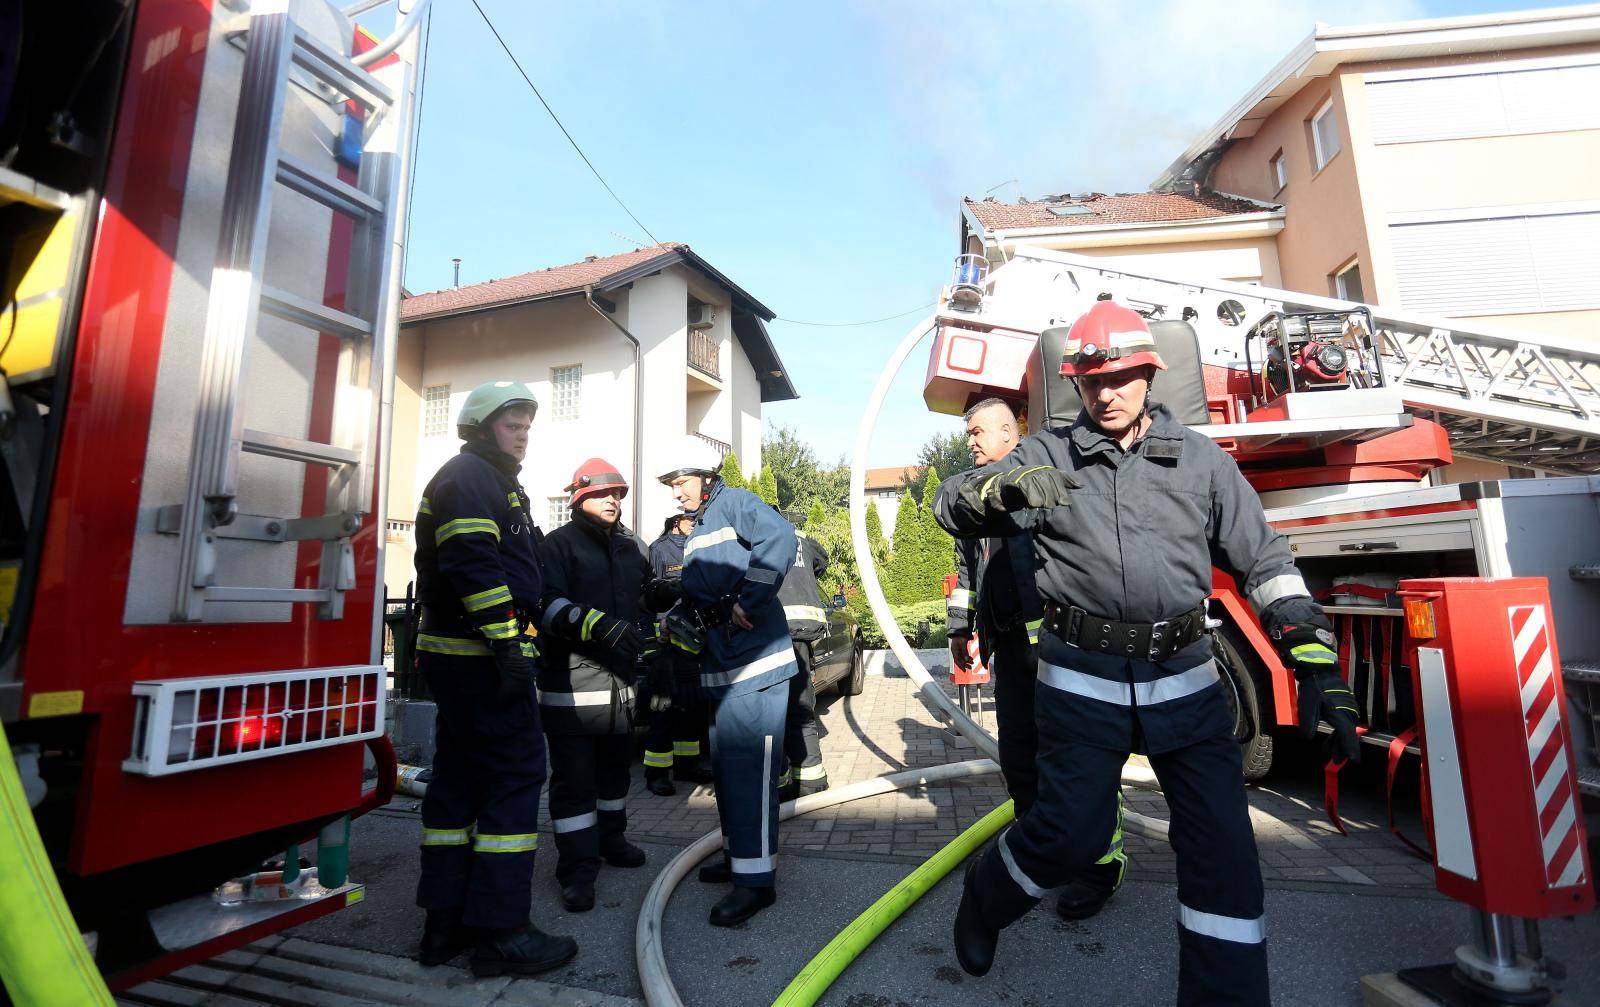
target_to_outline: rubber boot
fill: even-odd
[[[576,956],[579,947],[572,937],[546,934],[530,923],[524,927],[493,932],[475,947],[471,960],[471,969],[476,976],[487,977],[511,973],[528,975],[542,973],[564,965]]]
[[[636,868],[644,865],[647,860],[647,854],[643,849],[621,838],[616,844],[601,850],[601,856],[605,863],[611,866],[621,868]]]
[[[664,775],[648,778],[646,782],[647,789],[656,796],[667,797],[675,796],[677,791],[670,777]]]
[[[426,911],[425,925],[417,957],[420,964],[427,967],[442,965],[473,946],[483,936],[476,929],[467,927],[461,920],[461,909],[439,910],[430,909]]]
[[[981,857],[974,857],[969,863],[965,873],[963,893],[954,923],[953,942],[958,963],[966,973],[975,977],[982,977],[991,969],[995,956],[1000,928],[991,926],[984,918],[975,877]]]
[[[672,778],[676,781],[695,784],[708,784],[713,782],[713,777],[710,767],[698,761],[685,761],[675,762],[672,772]]]
[[[1058,914],[1065,920],[1084,920],[1097,915],[1119,888],[1125,872],[1125,859],[1120,857],[1102,864],[1097,863],[1075,877],[1060,890],[1056,907]]]
[[[570,912],[578,913],[591,910],[595,903],[595,889],[592,881],[576,881],[561,887],[560,895],[563,906]]]
[[[736,886],[712,908],[709,919],[711,925],[719,927],[732,927],[749,919],[762,909],[776,902],[775,887],[746,887]]]
[[[716,884],[723,884],[730,883],[732,879],[731,866],[725,858],[714,862],[701,866],[697,874],[698,880],[703,883]]]

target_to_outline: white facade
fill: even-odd
[[[386,583],[390,596],[401,596],[414,575],[410,527],[422,490],[434,472],[461,448],[454,422],[467,394],[479,383],[506,379],[526,382],[540,404],[521,480],[533,503],[535,521],[547,531],[566,516],[564,489],[580,462],[596,455],[612,463],[634,485],[636,477],[633,412],[636,381],[643,380],[642,476],[624,503],[624,518],[648,545],[677,507],[656,476],[674,466],[676,450],[686,434],[699,434],[735,451],[747,475],[760,470],[761,393],[755,372],[733,332],[730,293],[683,265],[673,265],[604,296],[617,308],[610,317],[639,340],[644,372],[637,373],[631,342],[579,293],[524,304],[492,308],[407,324],[401,331],[388,501],[390,520]],[[702,331],[715,345],[719,377],[689,366],[689,297],[713,307],[712,325]],[[573,368],[582,368],[575,398],[555,394],[578,376]]]

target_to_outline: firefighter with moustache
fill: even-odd
[[[827,634],[827,616],[821,601],[818,579],[828,568],[828,552],[818,543],[797,528],[797,546],[794,560],[783,580],[779,594],[797,662],[797,672],[789,681],[789,695],[784,741],[785,765],[779,779],[780,799],[785,800],[827,790],[829,783],[822,757],[817,722],[811,646]]]
[[[717,477],[720,455],[701,439],[687,435],[679,449],[675,467],[660,476],[683,511],[697,515],[685,550],[679,611],[667,613],[668,633],[691,647],[699,645],[702,661],[699,680],[709,703],[712,766],[723,845],[722,860],[700,867],[699,880],[709,883],[732,883],[733,889],[711,909],[710,924],[724,927],[739,924],[775,902],[775,866],[778,835],[778,778],[788,700],[788,680],[796,674],[796,661],[778,591],[796,555],[797,541],[793,527],[753,493],[724,485]],[[677,629],[683,616],[692,616],[695,632]]]
[[[674,780],[690,783],[711,783],[711,772],[701,764],[703,735],[706,729],[705,705],[698,685],[699,657],[678,646],[665,646],[657,659],[665,665],[664,674],[651,677],[651,715],[643,760],[647,790],[661,797],[676,795]],[[694,515],[678,513],[667,517],[661,535],[650,545],[649,558],[655,589],[671,592],[670,585],[681,580],[685,544],[693,527]]]
[[[456,422],[464,447],[427,483],[415,523],[417,583],[421,615],[416,658],[437,705],[436,750],[431,781],[421,807],[423,832],[417,902],[427,913],[418,959],[427,967],[441,964],[472,947],[471,967],[478,976],[543,972],[568,962],[578,950],[572,937],[547,935],[531,923],[531,882],[537,843],[539,794],[546,776],[546,758],[534,685],[537,650],[523,630],[538,612],[545,587],[538,552],[541,537],[518,479],[538,403],[520,382],[498,381],[477,386],[467,397]]]
[[[571,912],[588,912],[595,904],[595,882],[602,864],[635,869],[646,863],[646,853],[626,840],[626,804],[632,759],[635,684],[657,647],[651,621],[640,600],[650,572],[641,542],[621,523],[621,504],[629,487],[615,466],[600,458],[590,458],[578,467],[567,487],[571,520],[546,536],[539,550],[544,569],[543,661],[539,673],[538,704],[550,759],[549,811],[557,850],[556,876],[563,905]]]
[[[1231,712],[1205,623],[1214,566],[1234,575],[1297,678],[1302,732],[1314,732],[1319,718],[1329,723],[1342,756],[1359,758],[1354,699],[1337,671],[1330,624],[1297,571],[1285,540],[1267,524],[1259,500],[1230,458],[1208,438],[1185,427],[1148,397],[1154,374],[1165,368],[1144,318],[1126,306],[1102,299],[1069,329],[1061,372],[1076,379],[1084,407],[1073,424],[1028,436],[1008,457],[943,482],[936,503],[939,522],[959,538],[1032,533],[1043,612],[1036,695],[1039,782],[1036,803],[969,865],[952,937],[963,970],[982,977],[993,963],[1001,930],[1100,857],[1117,820],[1120,769],[1131,752],[1147,753],[1172,812],[1170,840],[1177,858],[1179,958],[1177,1002],[1182,1005],[1269,1004],[1262,883]]]
[[[1006,785],[1019,819],[1034,805],[1038,789],[1037,753],[1038,749],[1034,696],[1037,677],[1039,631],[1043,621],[1042,604],[1036,586],[1032,539],[1027,533],[1007,536],[956,540],[958,580],[946,607],[952,662],[965,669],[971,669],[970,640],[977,635],[981,658],[993,672],[999,760]],[[1121,885],[1128,863],[1122,840],[1120,798],[1118,819],[1108,845],[1098,860],[1063,886],[1057,894],[1056,910],[1064,919],[1081,920],[1095,916]],[[999,398],[988,398],[973,405],[966,413],[967,445],[978,467],[1005,459],[1020,442],[1020,423],[1010,404]]]

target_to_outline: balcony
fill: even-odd
[[[692,431],[693,436],[710,445],[724,456],[732,452],[733,449],[731,444],[697,431]]]
[[[687,353],[687,361],[691,383],[691,391],[697,390],[694,386],[695,381],[702,386],[701,390],[719,391],[722,387],[720,371],[718,342],[707,333],[703,331],[691,329],[688,334]]]

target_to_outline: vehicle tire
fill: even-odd
[[[1241,743],[1244,780],[1251,781],[1262,779],[1270,772],[1274,757],[1274,740],[1262,713],[1261,690],[1253,667],[1245,662],[1230,636],[1224,632],[1215,632],[1213,636],[1213,647],[1218,664],[1224,674],[1225,695],[1235,715],[1235,734],[1239,734],[1249,723],[1255,726],[1250,738]]]
[[[865,683],[865,674],[862,642],[859,634],[854,637],[852,642],[850,662],[847,674],[841,678],[838,684],[838,692],[844,696],[858,696],[863,692]]]

